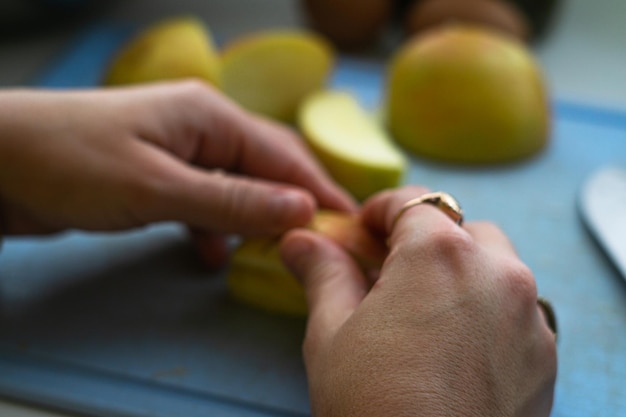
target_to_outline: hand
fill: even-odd
[[[209,86],[191,81],[121,89],[67,92],[13,91],[0,93],[0,212],[4,214],[4,233],[9,234],[47,233],[72,228],[91,230],[119,230],[137,227],[160,221],[180,221],[199,231],[206,244],[215,245],[225,233],[258,234],[276,234],[308,222],[318,205],[341,210],[354,210],[355,203],[332,182],[307,152],[298,137],[288,128],[246,113]]]
[[[407,187],[394,191],[384,191],[364,203],[362,221],[383,237],[389,236],[390,251],[376,283],[371,286],[350,257],[332,242],[319,235],[300,229],[292,230],[282,239],[281,250],[284,260],[305,286],[309,308],[309,317],[303,350],[309,382],[313,415],[320,417],[343,416],[548,416],[551,408],[556,371],[555,339],[537,304],[536,286],[532,273],[517,257],[510,242],[494,225],[487,223],[467,223],[461,228],[433,205],[423,204],[409,209],[390,231],[393,217],[405,202],[424,193],[425,188]]]

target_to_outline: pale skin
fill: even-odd
[[[68,92],[11,91],[0,94],[0,209],[4,234],[38,234],[72,229],[99,230],[123,230],[162,221],[179,221],[189,226],[195,233],[208,263],[219,264],[225,256],[223,236],[231,233],[276,235],[294,227],[306,224],[318,207],[352,210],[356,207],[354,201],[329,178],[311,156],[293,131],[245,112],[207,85],[194,81],[130,89]]]
[[[71,229],[108,231],[131,229],[162,221],[177,221],[191,228],[208,264],[217,265],[226,260],[225,235],[283,235],[281,250],[285,261],[304,285],[310,309],[304,352],[314,416],[548,416],[551,407],[556,371],[555,339],[537,307],[534,277],[517,256],[511,244],[498,228],[488,223],[468,223],[461,228],[435,207],[423,205],[408,210],[390,231],[391,221],[404,202],[427,191],[422,187],[409,187],[381,192],[360,207],[326,175],[292,130],[246,113],[210,87],[198,82],[182,82],[114,90],[59,92],[21,90],[0,92],[0,235],[53,233]],[[365,224],[389,243],[390,252],[374,286],[344,251],[321,236],[303,229],[318,207],[360,212]]]
[[[434,206],[422,205],[409,209],[390,231],[394,216],[405,202],[426,192],[422,187],[407,187],[398,190],[382,192],[365,203],[362,213],[363,222],[389,240],[390,252],[373,287],[350,257],[330,240],[306,230],[291,230],[283,239],[281,249],[285,262],[305,286],[310,311],[303,351],[309,378],[313,415],[318,417],[447,416],[550,416],[556,372],[555,338],[537,304],[537,290],[532,273],[519,259],[507,237],[493,224],[482,222],[458,226]]]

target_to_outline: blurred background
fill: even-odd
[[[295,27],[305,24],[301,2],[296,0],[127,0],[1,0],[0,5],[0,86],[4,87],[27,84],[59,55],[73,38],[83,30],[98,21],[117,21],[145,25],[174,14],[189,13],[197,14],[207,22],[218,39],[229,39],[239,34],[270,27]],[[540,40],[532,42],[532,46],[543,66],[554,95],[558,98],[602,106],[626,108],[626,50],[623,46],[626,39],[626,3],[622,0],[565,0],[555,1],[513,0],[520,4],[539,5],[534,19],[546,27]],[[398,40],[393,31],[388,29],[388,40],[377,56],[384,59],[386,53]],[[541,22],[541,11],[551,14],[547,22]]]
[[[103,21],[141,26],[150,24],[160,19],[179,14],[195,14],[205,21],[219,40],[229,39],[241,34],[268,28],[305,26],[310,22],[303,12],[303,2],[294,0],[13,0],[0,0],[0,88],[28,86],[60,57],[73,41],[93,25]],[[537,2],[545,6],[530,21],[531,31],[536,30],[537,36],[527,40],[543,67],[554,98],[590,105],[626,110],[626,24],[626,0],[563,0],[555,2],[545,0]],[[384,61],[403,39],[405,21],[396,15],[394,26],[385,28],[379,40],[355,52],[368,59]],[[66,415],[29,407],[0,397],[0,415],[4,417],[40,417]],[[353,0],[354,4],[366,4],[358,0]]]

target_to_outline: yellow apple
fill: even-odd
[[[419,155],[446,161],[466,163],[496,163],[516,160],[535,154],[547,144],[550,132],[550,108],[548,90],[539,64],[524,44],[498,32],[475,26],[452,25],[429,31],[413,38],[396,53],[389,64],[386,97],[386,120],[393,137],[403,146]]]
[[[214,45],[210,31],[199,19],[192,17],[176,17],[159,22],[149,27],[131,39],[114,58],[107,71],[103,83],[107,85],[122,85],[183,78],[197,78],[202,79],[214,85],[219,85],[220,57]]]
[[[326,41],[310,32],[294,30],[277,30],[249,34],[228,43],[223,50],[222,61],[221,86],[224,93],[245,108],[253,112],[286,122],[292,122],[303,98],[325,86],[333,68],[334,52]]]
[[[346,92],[326,90],[310,95],[304,102],[299,112],[298,125],[312,150],[333,178],[350,192],[358,199],[363,200],[378,191],[399,185],[402,181],[407,168],[406,158],[383,128],[376,122],[374,117],[366,112],[360,105],[354,96]]]
[[[306,299],[302,286],[284,266],[280,257],[278,240],[266,238],[250,238],[241,243],[233,255],[227,279],[229,293],[236,300],[244,304],[270,312],[275,313],[294,316],[301,316],[306,315],[307,311]]]
[[[274,313],[301,316],[308,312],[303,288],[283,264],[279,252],[279,239],[263,238],[249,238],[243,242],[234,253],[227,281],[230,294],[240,302]],[[376,238],[362,225],[357,215],[321,210],[317,214],[307,228],[323,234],[343,247],[366,272],[380,268],[386,256],[387,250],[382,240]]]

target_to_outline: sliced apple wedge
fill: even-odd
[[[232,261],[227,280],[230,293],[237,300],[251,306],[275,313],[300,316],[305,315],[307,311],[305,296],[302,287],[282,263],[279,252],[279,239],[263,238],[249,238],[242,243],[233,255]],[[323,234],[343,247],[366,272],[380,268],[386,256],[387,249],[382,240],[376,238],[361,223],[360,218],[354,215],[332,211],[319,211],[307,228]]]
[[[384,189],[398,186],[402,181],[407,168],[407,159],[381,126],[376,123],[374,116],[368,114],[350,93],[339,91],[327,90],[310,95],[303,104],[299,112],[298,125],[313,151],[332,177],[358,199],[363,200],[376,192]]]
[[[304,292],[302,287],[282,263],[278,248],[279,243],[277,239],[261,238],[251,238],[244,241],[238,248],[233,255],[227,281],[229,292],[233,298],[244,304],[270,312],[294,316],[304,316],[307,312],[307,306]]]
[[[177,17],[158,22],[142,31],[125,44],[112,61],[103,81],[104,85],[114,85],[131,84],[174,79],[189,78],[199,78],[215,85],[219,85],[220,56],[214,45],[212,37],[208,27],[204,25],[202,21],[194,17]]]
[[[222,54],[222,91],[249,111],[287,122],[293,122],[298,108],[302,100],[312,92],[323,88],[331,73],[335,55],[329,44],[320,37],[310,32],[293,30],[277,30],[250,34],[230,42],[225,47]]]

